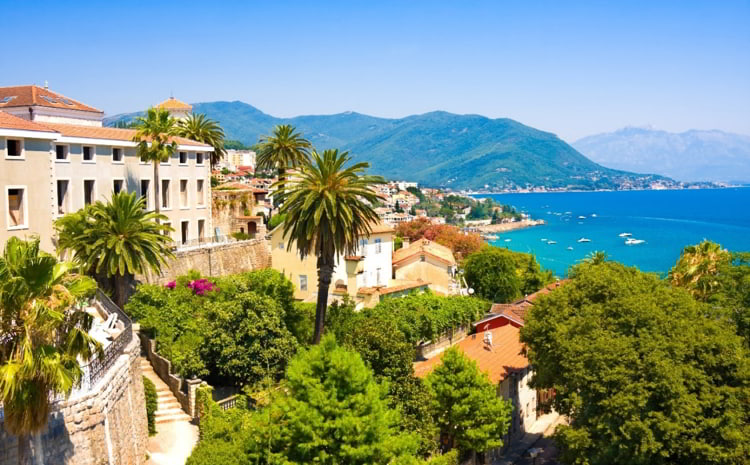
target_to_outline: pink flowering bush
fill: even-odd
[[[207,292],[218,291],[218,287],[213,283],[206,279],[203,278],[191,281],[187,286],[192,289],[195,295],[204,296]]]
[[[176,286],[176,281],[173,280],[165,285],[165,287],[171,290],[174,290]]]

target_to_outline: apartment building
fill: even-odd
[[[154,199],[153,165],[138,158],[134,140],[135,130],[102,127],[102,111],[38,86],[0,87],[0,243],[4,243],[10,236],[27,237],[38,235],[45,250],[54,251],[54,220],[66,213],[75,211],[95,201],[108,199],[113,193],[123,191],[136,192],[147,199],[148,208],[153,209],[158,201],[163,213],[174,230],[172,237],[175,242],[184,244],[211,236],[210,146],[182,138],[175,138],[178,148],[173,157],[159,166],[161,190],[159,199]]]

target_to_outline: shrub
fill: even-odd
[[[447,453],[433,457],[425,463],[427,465],[459,465],[459,460],[458,451],[454,449]]]
[[[285,220],[285,214],[279,214],[274,216],[269,220],[269,221],[267,226],[269,231],[274,229],[275,228]]]
[[[146,403],[146,410],[148,426],[149,435],[153,435],[156,433],[155,420],[155,413],[158,407],[156,387],[153,382],[143,375],[142,380],[143,380]]]
[[[250,237],[247,233],[241,232],[235,232],[231,234],[232,235],[230,236],[239,241],[246,240],[250,239]]]

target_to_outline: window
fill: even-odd
[[[183,165],[187,164],[188,160],[188,157],[187,152],[185,152],[181,151],[180,153],[179,151],[179,162],[182,166]]]
[[[87,205],[92,204],[95,200],[95,180],[84,180],[84,204]]]
[[[11,158],[23,158],[23,147],[22,140],[14,139],[6,139],[6,157]]]
[[[183,244],[187,244],[188,240],[189,225],[189,221],[186,220],[181,222],[181,243]]]
[[[57,212],[59,215],[63,215],[69,212],[69,204],[70,200],[69,191],[69,180],[57,180]]]
[[[94,148],[89,146],[83,146],[82,149],[82,158],[83,162],[87,162],[91,163],[95,162],[94,156],[95,156]]]
[[[197,196],[197,202],[196,202],[198,206],[203,206],[205,205],[204,184],[204,180],[200,179],[198,180],[197,181],[197,190],[196,188]]]
[[[377,268],[376,271],[376,281],[377,285],[381,285],[381,268]]]
[[[378,238],[379,239],[375,239],[376,254],[377,252],[379,255],[382,251],[382,240]]]
[[[147,210],[150,206],[150,180],[141,180],[140,183],[140,193],[141,197],[145,198],[145,206]]]
[[[363,239],[363,240],[360,241],[361,249],[361,255],[364,256],[362,257],[367,256],[367,249],[368,241]]]
[[[165,230],[164,228],[163,234],[164,236],[171,237],[171,222],[164,222]]]
[[[421,255],[420,257],[420,261],[423,262],[425,262],[426,258],[425,259],[425,255]]]
[[[113,190],[114,194],[119,194],[123,189],[124,184],[124,180],[114,180],[113,183]]]
[[[199,218],[198,223],[198,238],[201,242],[204,238],[205,224],[205,220]]]
[[[124,162],[123,161],[123,149],[119,148],[113,148],[112,151],[112,158],[113,162],[118,163]]]
[[[188,199],[188,180],[180,180],[180,204],[181,208],[189,208]]]
[[[148,162],[145,155],[141,155],[140,158],[140,162],[143,164],[147,164]]]
[[[284,248],[284,244],[283,242],[279,242],[278,245],[278,249],[283,250]]]
[[[170,180],[161,180],[162,187],[161,194],[161,208],[170,208],[170,194],[169,196]]]
[[[67,161],[69,160],[68,155],[69,157],[69,147],[65,145],[57,145],[55,146],[56,154],[56,161]]]
[[[7,193],[8,229],[19,229],[27,227],[27,217],[26,212],[27,206],[26,189],[22,187],[7,187]]]
[[[201,152],[197,152],[196,155],[196,164],[199,165],[203,165],[204,161],[204,154]]]
[[[307,291],[307,276],[305,275],[301,275],[299,276],[300,290],[303,291]]]

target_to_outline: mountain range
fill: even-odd
[[[260,136],[269,134],[276,124],[292,124],[308,138],[318,150],[333,148],[350,151],[354,159],[370,162],[372,173],[382,175],[389,179],[408,179],[428,186],[467,189],[503,190],[543,186],[548,189],[609,189],[647,187],[655,180],[671,182],[659,176],[647,176],[606,168],[588,159],[554,134],[538,130],[507,118],[493,119],[477,115],[459,115],[439,111],[397,119],[382,118],[351,112],[328,115],[312,115],[289,118],[279,118],[269,115],[246,103],[238,101],[193,103],[193,111],[218,121],[224,129],[227,137],[251,145],[256,144]],[[112,116],[104,121],[109,125],[133,119],[137,113]]]
[[[612,168],[637,172],[650,171],[682,181],[750,182],[750,136],[728,133],[716,130],[692,130],[680,133],[673,133],[645,128],[628,127],[614,132],[585,137],[573,143],[573,147],[592,160]]]

